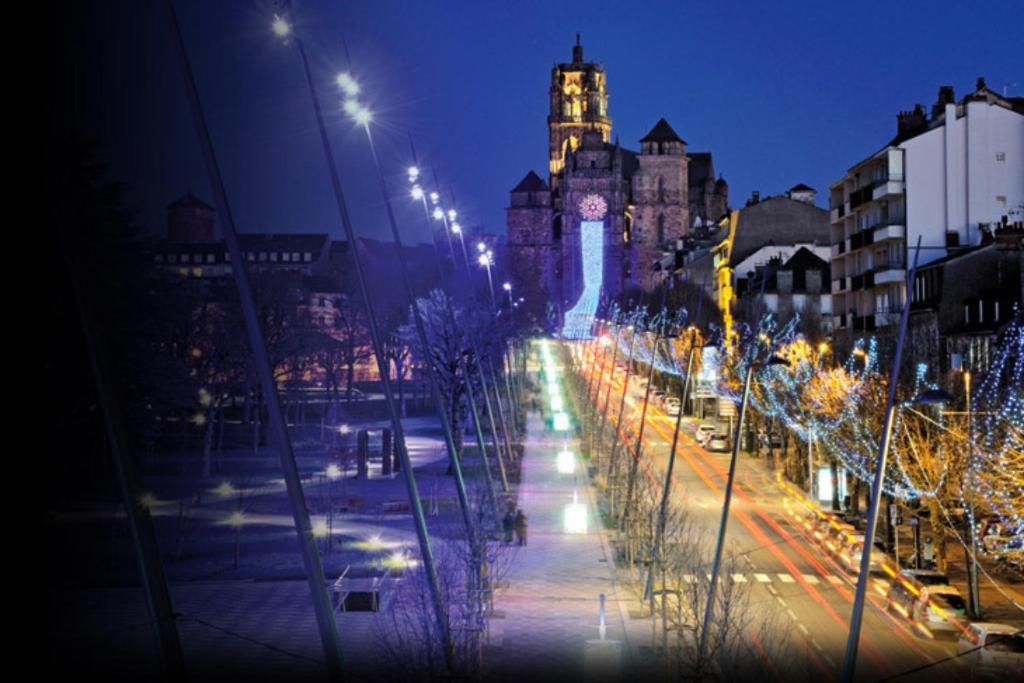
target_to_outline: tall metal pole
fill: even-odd
[[[909,315],[911,298],[921,241],[920,235],[917,242],[913,264],[909,272],[904,293],[905,300],[901,316],[896,349],[890,376],[885,415],[873,480],[862,554],[841,676],[842,683],[853,683],[862,622],[863,611],[870,571],[870,560],[876,532],[879,504],[881,499],[886,465],[896,407],[895,399],[903,347]]]
[[[318,626],[329,675],[339,681],[343,675],[343,660],[321,561],[310,521],[294,455],[275,382],[248,275],[238,239],[225,188],[172,0],[166,0],[167,18],[172,40],[179,62],[203,157],[232,265],[232,271],[238,292],[244,320],[259,382],[267,403],[270,428],[278,448],[282,468]]]
[[[704,656],[710,621],[713,616],[714,600],[726,532],[736,467],[739,442],[745,413],[747,408],[750,385],[753,372],[755,365],[754,354],[751,352],[745,379],[738,420],[734,436],[722,511],[711,575],[704,617],[699,642],[699,656]]]
[[[633,458],[630,467],[630,471],[627,486],[627,492],[620,524],[620,529],[625,529],[633,499],[635,488],[635,482],[638,471],[642,449],[646,420],[646,415],[656,363],[657,349],[665,323],[663,319],[656,328],[651,350],[650,362],[641,413],[636,445]]]
[[[86,342],[118,486],[123,501],[147,611],[163,673],[169,681],[186,679],[184,660],[172,602],[162,565],[156,532],[148,509],[143,502],[143,492],[134,460],[127,450],[128,444],[121,405],[112,378],[108,346],[104,341],[91,302],[90,292],[77,255],[81,252],[74,242],[78,234],[71,224],[73,218],[61,212],[57,217],[63,251]]]
[[[675,424],[669,458],[666,470],[659,509],[653,554],[647,578],[645,593],[649,597],[652,614],[654,613],[654,605],[653,588],[655,567],[657,563],[661,561],[661,551],[663,546],[667,512],[667,508],[678,440],[689,385],[689,381],[684,381],[680,394],[680,404]],[[691,347],[688,354],[687,369],[687,379],[691,376],[696,346],[697,332],[696,328],[691,334]]]
[[[506,470],[501,453],[501,444],[499,440],[493,409],[482,366],[484,360],[474,333],[470,329],[470,336],[477,359],[477,364],[486,414],[489,421],[489,425],[502,479],[503,491],[507,493],[509,489]],[[460,232],[459,237],[462,247],[468,287],[472,280],[471,271],[465,246]],[[506,456],[511,460],[512,454],[510,440],[507,433],[503,433]],[[500,404],[497,388],[495,386],[495,401]],[[446,232],[448,229],[447,218],[445,218]],[[454,253],[454,246],[449,242],[450,247]],[[453,264],[455,258],[453,252]]]
[[[968,571],[968,591],[970,614],[971,618],[980,618],[981,612],[979,581],[977,526],[975,518],[974,495],[974,456],[973,433],[973,416],[971,400],[971,375],[968,370],[964,375],[966,401],[968,454],[967,465],[968,508],[965,519],[969,527],[970,561],[966,563]]]
[[[633,355],[636,337],[639,325],[639,319],[635,319],[633,325],[630,326],[632,334],[631,336],[627,363],[623,381],[623,390],[621,395],[613,441],[608,470],[608,475],[610,486],[612,478],[617,478],[616,466],[617,462],[617,455],[619,448],[625,402],[633,363]],[[615,488],[611,486],[611,511],[614,515],[615,509],[614,499]]]
[[[415,498],[413,502],[413,513],[416,520],[417,533],[428,575],[429,587],[437,615],[438,624],[443,640],[444,655],[449,672],[454,672],[454,647],[439,580],[430,544],[424,516],[415,481],[410,467],[406,467],[406,481],[410,496]],[[363,125],[365,131],[393,239],[397,249],[397,255],[402,282],[413,313],[415,325],[424,356],[429,359],[430,347],[423,321],[408,274],[403,245],[394,214],[386,182],[371,132],[368,125]],[[437,387],[436,373],[429,373],[435,401],[440,401],[440,393]],[[441,407],[441,412],[447,414]]]
[[[596,449],[603,449],[603,434],[606,423],[610,421],[610,417],[608,411],[615,373],[620,341],[622,322],[616,325],[615,336],[613,343],[613,352],[611,361],[608,381],[608,385],[603,406],[600,411],[600,423],[598,427],[598,435]]]

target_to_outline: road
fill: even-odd
[[[780,669],[806,668],[830,679],[838,679],[845,649],[856,579],[802,522],[812,504],[793,486],[766,468],[762,460],[740,453],[727,536],[726,551],[740,560],[732,572],[719,580],[749,584],[750,600],[791,626],[787,645],[777,655]],[[933,665],[915,674],[904,673],[957,654],[954,635],[925,635],[899,614],[886,612],[884,598],[890,576],[872,577],[863,623],[857,667],[857,680],[880,680],[903,674],[898,680],[959,680],[965,673],[960,659]],[[698,421],[684,417],[671,484],[671,500],[685,504],[690,523],[707,529],[713,538],[718,529],[729,462],[728,453],[709,453],[691,437]],[[660,490],[664,480],[675,422],[653,399],[648,404],[639,473]],[[600,352],[596,362],[585,364],[584,374],[599,410],[608,404],[606,418],[614,428],[622,389],[622,379],[610,380],[608,371],[600,375]],[[640,381],[633,375],[627,392],[622,430],[618,435],[632,456],[638,432],[643,394]],[[614,430],[606,427],[606,442]]]

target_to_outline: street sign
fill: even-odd
[[[730,400],[726,398],[719,398],[718,405],[719,415],[722,417],[731,417],[736,415],[736,405]]]

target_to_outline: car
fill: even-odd
[[[776,432],[773,432],[768,436],[770,447],[774,449],[782,449],[782,437],[780,433]]]
[[[716,427],[709,423],[704,423],[695,428],[694,437],[698,443],[702,444],[713,434],[717,431]]]
[[[1024,633],[1020,628],[1004,624],[988,622],[975,622],[966,627],[959,637],[957,643],[957,654],[964,662],[983,670],[990,669],[997,670],[1004,680],[1009,680],[1008,674],[1015,674],[1019,676],[1024,674]]]
[[[674,417],[679,415],[681,411],[681,405],[678,401],[676,402],[666,402],[664,409],[667,414]]]
[[[899,613],[909,620],[927,629],[929,633],[939,630],[951,631],[962,628],[965,620],[965,604],[958,590],[950,585],[948,577],[943,573],[932,570],[913,570],[907,569],[900,572],[891,582],[886,597],[886,610]]]
[[[728,452],[731,447],[731,441],[728,435],[717,433],[713,433],[707,440],[704,445],[707,450],[714,452]]]

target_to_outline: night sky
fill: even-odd
[[[553,62],[569,62],[576,31],[581,33],[586,59],[604,63],[608,76],[613,133],[630,148],[664,115],[693,151],[713,151],[716,170],[729,181],[731,205],[740,207],[753,190],[774,195],[801,181],[819,189],[818,205],[826,205],[828,184],[893,137],[897,112],[921,103],[930,108],[940,84],[953,84],[958,100],[983,75],[992,89],[1024,95],[1020,42],[1024,3],[1012,0],[982,2],[648,2],[325,2],[294,0],[292,14],[319,77],[351,210],[360,234],[383,236],[384,217],[363,134],[340,115],[332,76],[347,67],[344,44],[373,111],[380,151],[399,195],[408,242],[420,239],[423,226],[407,199],[404,169],[410,161],[409,138],[412,134],[423,166],[435,166],[445,192],[453,189],[464,224],[502,233],[509,189],[531,168],[546,178],[547,91]],[[178,0],[177,6],[240,231],[341,233],[297,53],[268,30],[275,6],[267,0]],[[210,197],[160,2],[102,2],[91,6],[52,4],[48,23],[51,124],[98,139],[115,179],[129,181],[129,198],[142,224],[155,233],[164,232],[164,206],[188,189],[209,201]]]

